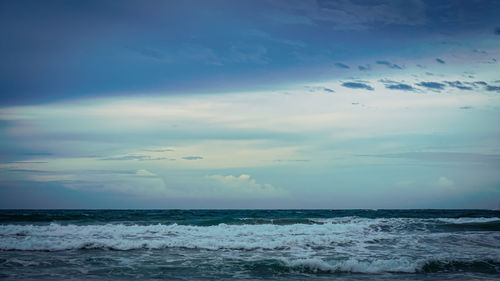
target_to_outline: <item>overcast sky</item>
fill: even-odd
[[[2,1],[0,7],[0,208],[489,208],[500,208],[500,48],[500,1],[361,1],[101,1]]]

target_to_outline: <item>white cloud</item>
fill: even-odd
[[[441,176],[438,180],[436,184],[438,187],[445,188],[450,188],[454,187],[454,182],[448,178],[443,176]]]
[[[153,176],[158,176],[155,174],[150,172],[150,171],[143,169],[141,169],[136,171],[136,175],[140,176],[144,176],[148,177]]]
[[[215,185],[223,191],[229,193],[225,195],[241,197],[279,197],[287,194],[281,189],[277,188],[270,184],[263,184],[257,183],[255,179],[252,179],[250,175],[242,174],[236,177],[232,175],[225,176],[221,175],[212,175],[207,177],[215,182]]]

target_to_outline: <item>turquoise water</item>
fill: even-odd
[[[130,279],[153,280],[235,280],[298,280],[307,279],[362,280],[490,280],[500,278],[500,211],[476,210],[42,210],[0,210],[0,277],[14,280],[93,280],[126,280]]]

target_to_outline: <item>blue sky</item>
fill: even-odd
[[[500,29],[498,1],[350,1],[120,1],[14,1],[0,3],[0,60],[0,208],[14,208],[496,208],[500,203],[500,130],[497,125],[500,120]]]

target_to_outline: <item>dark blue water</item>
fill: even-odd
[[[103,280],[153,279],[184,280],[219,280],[223,279],[274,280],[328,279],[343,280],[491,280],[500,278],[500,211],[476,210],[42,210],[0,210],[0,278],[20,280]]]

